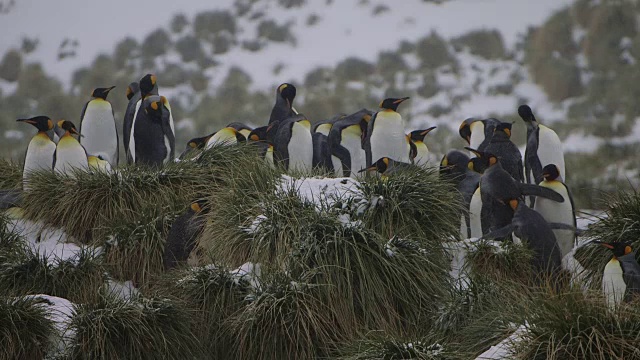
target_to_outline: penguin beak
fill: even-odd
[[[399,104],[411,98],[409,97],[403,97],[405,98],[401,98],[393,102],[393,104]]]
[[[593,241],[593,243],[599,244],[609,249],[613,249],[614,248],[613,245],[606,243],[605,243],[601,241]]]
[[[427,129],[420,133],[421,136],[425,136],[430,132],[436,128],[436,126],[432,126],[434,127],[431,127]]]
[[[117,86],[112,86],[110,87],[105,89],[104,93],[108,93],[116,87]]]
[[[28,119],[18,119],[15,121],[20,122],[25,122],[31,124],[36,124],[36,122],[32,120]]]
[[[370,166],[370,167],[363,169],[359,170],[358,173],[374,171],[378,169],[377,168],[376,166]]]

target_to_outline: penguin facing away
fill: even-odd
[[[53,166],[54,154],[56,150],[56,144],[47,136],[47,131],[54,129],[54,122],[47,116],[38,116],[26,119],[18,119],[17,122],[24,122],[32,125],[39,130],[29,143],[26,154],[23,171],[23,189],[28,190],[28,182],[31,172],[41,170],[51,170]]]
[[[525,153],[525,175],[528,183],[536,184],[543,181],[542,171],[545,166],[549,164],[554,164],[558,167],[561,179],[566,182],[565,164],[562,144],[557,134],[551,129],[539,123],[528,105],[521,105],[518,109],[518,113],[527,126],[527,143]]]
[[[593,241],[611,250],[613,254],[612,258],[605,267],[602,280],[603,292],[610,308],[615,308],[623,301],[628,302],[635,296],[640,295],[640,266],[636,258],[636,253],[632,248],[630,243],[624,242],[606,243],[599,241]]]
[[[363,140],[366,136],[368,124],[373,114],[370,110],[362,109],[352,114],[344,117],[338,120],[334,123],[328,136],[328,145],[330,149],[333,168],[337,177],[347,176],[356,177],[359,171],[366,167],[366,154],[363,148]]]
[[[422,130],[415,130],[409,133],[409,138],[411,147],[411,151],[410,158],[411,162],[419,166],[427,166],[429,163],[429,150],[424,140],[425,136],[430,132],[436,128],[436,126],[435,126]]]
[[[157,79],[155,75],[151,74],[147,74],[141,79],[139,83],[140,93],[140,98],[136,102],[134,106],[134,110],[132,120],[127,152],[127,159],[128,163],[135,163],[135,150],[131,150],[135,148],[135,139],[133,136],[133,130],[138,117],[138,113],[139,113],[142,106],[142,102],[149,96],[158,96],[158,92]]]
[[[510,140],[512,123],[502,122],[495,126],[493,135],[488,143],[482,151],[493,154],[498,158],[502,167],[515,179],[521,182],[524,182],[524,178],[522,156],[518,147]]]
[[[135,112],[138,106],[139,106],[138,102],[141,98],[140,88],[138,82],[133,82],[128,85],[126,92],[126,95],[128,102],[124,117],[123,118],[123,142],[125,153],[126,155],[128,152],[131,130],[134,118]]]
[[[293,107],[293,102],[295,98],[296,94],[296,88],[292,84],[286,83],[282,83],[276,90],[276,101],[270,115],[269,125],[274,122],[284,120],[298,114]]]
[[[286,170],[291,171],[291,170],[309,173],[312,169],[313,159],[313,141],[310,129],[311,127],[310,122],[302,115],[298,115],[279,122],[277,132],[273,146],[273,151],[274,159],[284,164]]]
[[[208,211],[205,200],[201,200],[192,203],[188,209],[174,221],[168,235],[163,256],[163,262],[165,270],[169,270],[187,262],[189,255],[195,247],[197,238],[203,230],[205,222],[204,214]]]
[[[119,159],[119,141],[113,108],[111,104],[107,99],[109,92],[116,87],[114,86],[107,88],[98,88],[93,91],[91,100],[86,103],[82,111],[79,129],[81,136],[79,141],[84,147],[87,152],[94,155],[98,155],[110,163],[111,167],[117,166]]]
[[[560,177],[559,170],[555,164],[550,164],[545,166],[542,173],[544,180],[538,184],[539,186],[551,189],[558,193],[564,198],[564,202],[560,203],[543,198],[536,199],[533,209],[540,213],[549,223],[558,223],[565,224],[576,229],[577,227],[574,202],[571,193]],[[575,231],[568,229],[554,229],[553,231],[557,241],[563,257],[569,253],[573,248],[575,244],[576,236]]]
[[[172,159],[171,149],[168,146],[171,142],[169,138],[173,137],[173,133],[170,128],[167,117],[163,114],[165,110],[160,96],[149,96],[144,100],[135,120],[132,132],[132,140],[130,143],[130,150],[136,164],[144,164],[150,166],[160,166]],[[175,138],[172,142],[175,143]]]
[[[65,131],[65,133],[60,139],[56,147],[54,158],[53,170],[62,173],[69,175],[73,175],[74,169],[88,169],[88,159],[87,154],[83,146],[71,134],[81,136],[72,122],[64,120],[60,120],[57,125]]]
[[[366,154],[366,158],[367,166],[371,166],[376,159],[387,157],[402,162],[409,163],[410,144],[405,134],[404,125],[401,115],[397,111],[398,106],[403,102],[409,99],[408,96],[403,98],[388,98],[382,101],[379,106],[381,110],[374,114],[368,124],[367,134],[364,146]]]

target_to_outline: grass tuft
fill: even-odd
[[[451,359],[445,346],[441,344],[441,341],[433,341],[429,338],[415,337],[395,337],[388,334],[379,334],[373,333],[366,338],[355,342],[342,351],[343,355],[338,358],[344,360],[367,360],[390,359],[410,359],[433,360],[446,360]]]
[[[467,256],[465,265],[469,274],[473,277],[480,278],[484,278],[490,281],[511,281],[518,280],[524,283],[529,283],[534,273],[531,263],[533,252],[525,246],[513,243],[509,241],[501,242],[483,240],[471,245]]]
[[[0,159],[0,189],[18,189],[22,187],[22,175],[23,165],[19,163],[15,163],[4,159]]]
[[[47,318],[47,307],[41,305],[47,301],[45,299],[33,297],[26,298],[0,297],[0,342],[0,359],[19,359],[17,360],[41,359],[45,357],[48,351],[52,349],[52,344],[51,340],[56,330],[52,321]]]

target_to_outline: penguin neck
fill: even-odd
[[[381,112],[390,113],[396,113],[396,111],[392,109],[388,109],[385,108],[381,109]]]

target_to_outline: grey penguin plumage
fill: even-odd
[[[403,102],[409,99],[408,96],[403,98],[388,98],[384,100],[379,104],[380,110],[374,114],[368,123],[367,133],[365,139],[364,146],[367,166],[371,166],[376,159],[387,157],[402,162],[409,163],[410,143],[405,134],[404,125],[401,115],[397,111],[398,106]]]
[[[123,143],[125,154],[127,154],[129,149],[129,144],[131,131],[136,110],[141,97],[140,87],[138,82],[133,82],[128,85],[126,92],[126,96],[128,101],[127,106],[123,120]]]
[[[300,114],[293,117],[278,121],[277,133],[273,142],[274,160],[283,164],[286,170],[294,170],[304,172],[309,172],[312,170],[313,158],[313,142],[310,122],[304,115]]]
[[[512,123],[502,122],[495,126],[493,135],[490,141],[482,151],[493,154],[498,158],[502,167],[515,179],[521,182],[524,182],[523,164],[522,157],[519,148],[510,140]]]
[[[344,117],[336,121],[331,128],[328,137],[328,144],[331,154],[331,159],[336,176],[355,177],[359,171],[367,166],[367,160],[365,151],[363,148],[363,139],[367,137],[368,123],[373,116],[373,112],[367,109],[360,109],[359,111]]]
[[[164,270],[169,270],[187,262],[190,254],[193,250],[195,246],[197,238],[203,230],[205,223],[205,217],[203,216],[207,211],[206,201],[202,200],[192,203],[186,211],[174,220],[168,235],[163,255]]]
[[[626,242],[605,243],[600,241],[593,241],[607,248],[614,254],[605,267],[602,280],[603,292],[606,298],[608,305],[613,308],[622,302],[628,302],[635,296],[640,296],[640,265],[637,260],[636,253],[632,248],[630,243]]]
[[[361,170],[358,172],[372,172],[374,171],[383,176],[388,176],[400,172],[416,168],[416,166],[412,164],[404,162],[397,161],[387,157],[382,157],[375,162],[369,167]]]
[[[538,274],[547,274],[551,275],[552,279],[558,280],[561,272],[562,264],[562,256],[555,237],[551,228],[546,220],[536,211],[530,208],[522,200],[512,199],[507,202],[514,211],[512,220],[509,224],[486,235],[485,238],[503,238],[508,236],[512,233],[524,241],[533,252],[532,264]]]
[[[161,96],[153,95],[145,98],[142,103],[140,111],[137,114],[132,131],[132,139],[135,139],[135,155],[134,160],[136,164],[144,164],[150,166],[160,166],[173,158],[172,150],[167,144],[175,144],[175,139],[168,122],[168,118],[165,114],[166,108],[163,106]],[[133,145],[130,150],[134,149]]]
[[[295,98],[296,94],[296,88],[292,84],[286,83],[282,83],[276,90],[276,101],[270,115],[269,123],[267,124],[271,124],[274,122],[284,120],[288,118],[292,117],[298,114],[293,107],[293,102]]]
[[[440,174],[453,182],[457,189],[461,194],[465,210],[462,216],[464,216],[464,223],[463,228],[465,231],[460,234],[467,238],[471,237],[470,206],[474,193],[478,187],[481,174],[468,168],[469,157],[461,151],[453,150],[444,155],[440,163]]]
[[[46,131],[53,130],[54,122],[47,116],[37,116],[32,118],[22,119],[18,119],[17,122],[24,122],[32,125],[37,128],[38,132],[32,138],[29,143],[25,156],[23,171],[23,188],[28,191],[28,181],[32,171],[51,170],[53,166],[54,156],[56,148],[56,143],[51,140]]]
[[[119,161],[119,140],[113,107],[107,99],[108,93],[116,87],[114,86],[107,88],[96,88],[92,94],[92,99],[85,104],[80,117],[79,132],[81,135],[79,141],[88,153],[95,155],[99,155],[105,160],[109,162],[112,168],[117,166]]]
[[[64,120],[58,121],[58,126],[64,130],[65,132],[58,143],[54,154],[53,169],[55,171],[69,175],[73,175],[74,169],[88,169],[88,159],[86,151],[79,141],[75,139],[72,135],[76,135],[81,136],[72,122]]]

